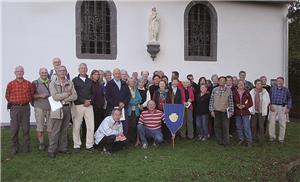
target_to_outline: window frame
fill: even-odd
[[[187,61],[217,61],[217,43],[218,21],[217,14],[215,9],[211,4],[210,2],[206,1],[191,1],[187,6],[184,13],[184,60]],[[190,11],[194,5],[198,5],[196,4],[200,4],[205,6],[208,7],[210,16],[211,17],[210,24],[210,29],[211,27],[210,34],[211,32],[210,41],[210,52],[211,56],[190,56],[188,55],[189,51],[188,49],[189,45],[189,40],[188,42],[189,37],[188,28],[189,19],[189,15]]]
[[[109,54],[100,54],[94,53],[96,54],[86,53],[82,53],[81,50],[81,43],[82,45],[81,36],[81,6],[83,2],[83,0],[78,0],[76,3],[75,11],[76,27],[76,57],[79,59],[104,59],[115,60],[117,57],[117,12],[115,3],[111,0],[105,0],[108,4],[110,12],[110,45],[111,53]]]

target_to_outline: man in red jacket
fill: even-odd
[[[29,135],[30,127],[30,108],[29,103],[32,102],[34,92],[34,88],[31,82],[25,79],[24,78],[24,68],[21,66],[16,66],[14,74],[15,72],[16,79],[12,81],[7,85],[6,92],[6,98],[8,102],[8,109],[10,109],[10,119],[11,117],[10,125],[12,145],[12,150],[11,152],[13,156],[18,152],[19,148],[18,135],[19,127],[22,126],[23,134],[23,152],[28,153],[30,149],[30,133]]]

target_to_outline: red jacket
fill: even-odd
[[[233,93],[234,106],[234,110],[235,116],[238,116],[251,115],[249,108],[253,106],[253,105],[252,99],[250,94],[246,89],[244,92],[241,98],[237,90],[236,89]],[[242,105],[246,105],[245,106],[243,109],[239,109],[237,106],[238,104]]]
[[[191,102],[194,102],[195,98],[194,100],[194,95],[193,88],[191,87],[187,87],[187,88],[189,95],[189,100],[190,98]],[[179,88],[181,92],[182,103],[186,102],[185,101],[185,92],[183,87],[181,88]],[[191,104],[188,109],[191,110],[193,110],[193,104]]]

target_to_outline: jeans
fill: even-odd
[[[208,114],[205,114],[201,115],[197,115],[196,118],[196,124],[197,132],[199,135],[200,136],[207,138],[208,138]]]
[[[150,129],[146,127],[142,124],[140,124],[137,126],[137,130],[142,144],[148,144],[147,139],[148,138],[153,138],[155,144],[159,144],[163,142],[163,136],[161,130],[161,128],[157,129]]]
[[[248,115],[244,115],[246,116],[236,116],[236,124],[237,132],[239,140],[243,141],[245,138],[248,142],[252,142],[252,138],[250,122],[250,117],[252,116]]]

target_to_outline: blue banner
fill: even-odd
[[[184,112],[184,105],[182,104],[165,104],[164,107],[164,111],[166,124],[168,128],[173,135],[175,135],[177,131],[181,128],[183,124]]]

